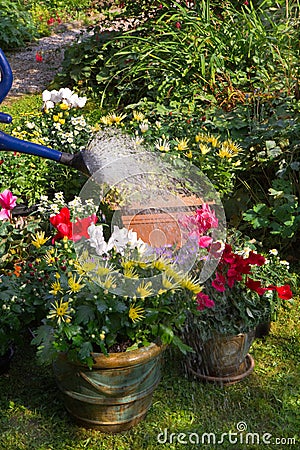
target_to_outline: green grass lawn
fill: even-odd
[[[64,409],[50,368],[36,366],[34,350],[25,340],[24,347],[17,349],[9,374],[0,376],[0,449],[7,450],[63,450],[88,449],[92,450],[113,449],[154,449],[167,448],[171,449],[190,448],[251,449],[262,448],[299,448],[300,440],[300,389],[299,365],[300,345],[299,302],[296,302],[290,311],[282,314],[279,321],[272,325],[271,333],[266,340],[256,340],[251,351],[256,363],[254,371],[248,378],[237,384],[225,387],[201,383],[189,377],[184,373],[181,356],[170,351],[166,354],[162,380],[154,395],[153,404],[144,421],[130,431],[119,435],[108,435],[92,430],[86,430],[75,425]],[[207,443],[208,437],[204,437],[206,444],[201,444],[203,433],[214,433],[217,444]],[[234,433],[246,424],[248,433],[258,433],[247,438],[245,431],[238,435],[232,434],[229,439],[228,432]],[[273,444],[264,444],[262,440],[266,432],[265,439]],[[290,438],[294,438],[296,443],[288,444]],[[260,445],[256,444],[259,435]]]

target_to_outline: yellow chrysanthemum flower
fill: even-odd
[[[180,281],[180,286],[190,291],[194,294],[197,294],[201,292],[202,291],[202,287],[200,286],[199,281],[198,281],[187,276],[185,277],[183,277]]]
[[[69,302],[63,302],[61,299],[59,303],[57,301],[53,304],[51,304],[52,309],[50,311],[47,317],[50,319],[57,319],[58,324],[62,323],[60,322],[62,321],[66,322],[70,322],[71,319],[69,307]]]
[[[216,148],[217,147],[220,145],[220,142],[218,138],[213,136],[208,136],[207,138],[207,142],[211,144],[212,146]]]
[[[53,252],[49,250],[50,251],[47,251],[44,258],[48,265],[51,265],[55,263],[56,261],[56,256]]]
[[[170,266],[167,260],[163,258],[159,258],[151,263],[151,264],[153,268],[159,270],[160,272],[165,271],[167,267],[171,267]]]
[[[139,112],[134,110],[133,113],[133,119],[137,121],[137,122],[141,122],[143,121],[145,117],[143,113]]]
[[[47,242],[50,238],[46,238],[45,236],[45,232],[43,230],[42,232],[38,232],[34,235],[32,240],[31,243],[38,249]]]
[[[199,144],[199,148],[200,150],[202,155],[204,155],[210,152],[211,149],[205,144],[201,143]]]
[[[155,141],[154,145],[157,150],[164,152],[169,152],[170,148],[170,146],[169,142],[165,139],[160,138],[156,141]]]
[[[83,275],[85,275],[94,270],[95,270],[96,266],[96,263],[87,261],[82,263],[78,261],[75,261],[74,263],[74,267],[77,273],[82,276]]]
[[[108,290],[116,287],[116,282],[115,277],[111,276],[112,275],[107,275],[105,279],[102,283],[103,288]]]
[[[151,289],[152,283],[150,282],[145,283],[143,280],[140,285],[137,287],[136,292],[138,297],[144,298],[152,295],[153,294],[153,290]]]
[[[134,268],[132,267],[124,269],[124,276],[128,278],[134,279],[138,279],[139,277]]]
[[[175,148],[179,151],[184,151],[188,150],[188,145],[189,139],[187,138],[180,139],[176,138],[175,139],[177,143],[177,144]]]
[[[56,281],[51,284],[51,290],[49,292],[54,295],[58,295],[59,293],[63,293],[63,291],[61,285],[59,281]]]
[[[74,293],[79,292],[84,286],[84,284],[80,284],[80,283],[82,280],[82,278],[80,276],[78,280],[76,280],[76,276],[74,275],[75,276],[70,276],[68,279],[68,284],[70,288],[69,293],[73,292]]]
[[[131,304],[128,315],[129,317],[133,322],[134,323],[138,321],[143,319],[145,317],[144,312],[145,312],[144,308],[135,305],[135,303]]]
[[[163,273],[162,279],[162,283],[165,290],[172,290],[177,288],[178,286],[171,277],[165,276]]]

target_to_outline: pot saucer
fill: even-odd
[[[190,361],[187,361],[186,366],[189,373],[198,379],[202,381],[207,382],[223,385],[229,385],[234,384],[241,381],[249,375],[251,374],[254,368],[254,361],[253,357],[249,354],[247,354],[245,360],[246,366],[246,370],[242,373],[237,375],[233,375],[221,377],[205,375],[199,371],[194,369],[191,365]]]

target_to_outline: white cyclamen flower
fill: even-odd
[[[97,254],[98,256],[102,255],[106,253],[107,253],[108,249],[107,243],[105,241],[103,233],[103,226],[101,225],[96,226],[95,224],[91,224],[88,229],[88,233],[90,237],[88,241],[93,249],[94,247]]]

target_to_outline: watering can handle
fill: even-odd
[[[13,81],[13,76],[11,68],[1,48],[0,50],[0,70],[1,74],[0,91],[0,103],[3,103],[2,102],[8,93],[11,88]]]

